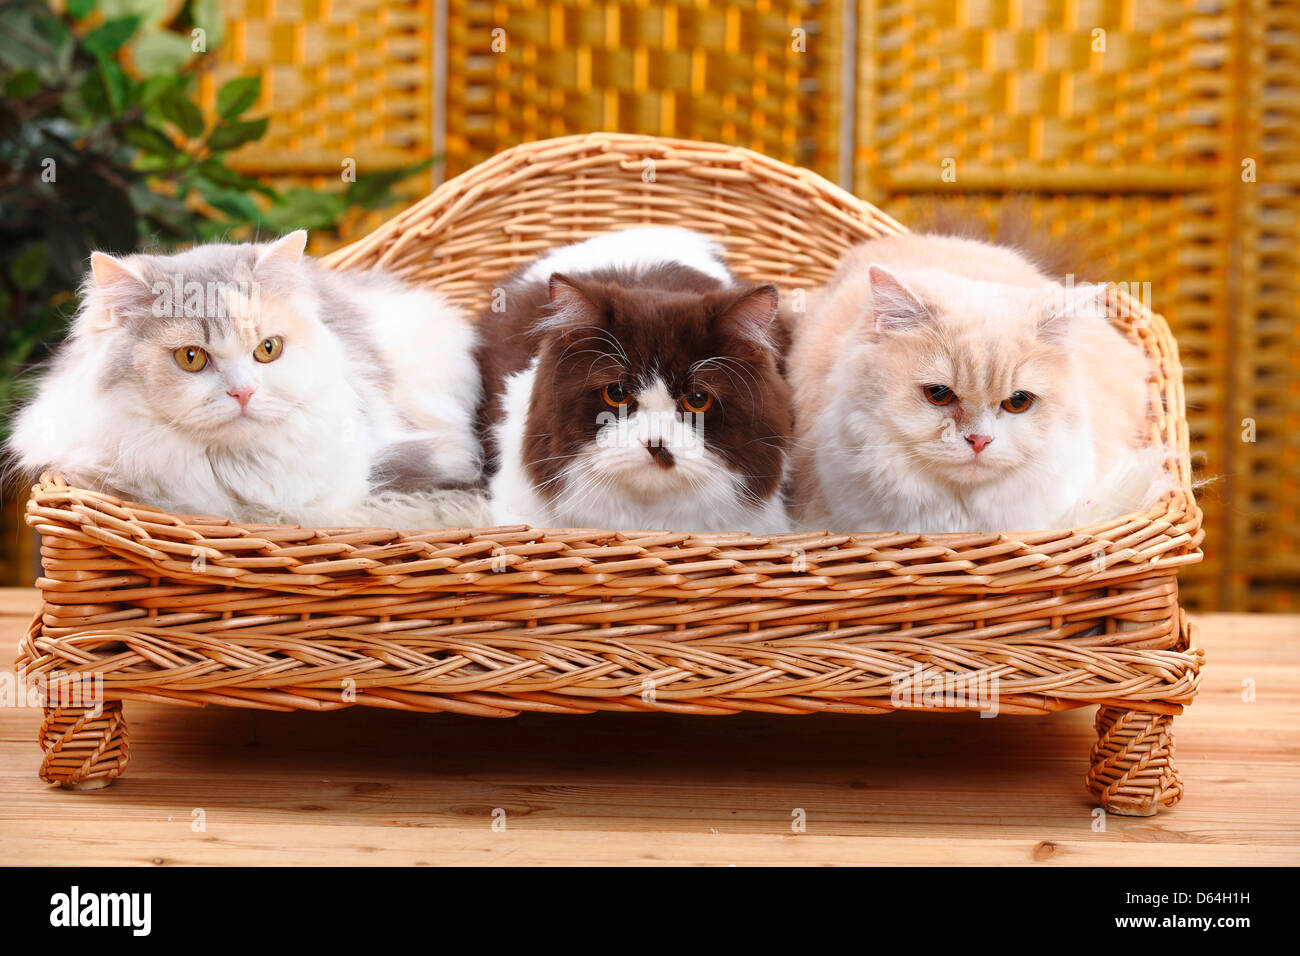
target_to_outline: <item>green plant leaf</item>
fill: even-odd
[[[157,27],[167,18],[168,6],[167,0],[101,0],[101,8],[105,17],[109,19],[130,16],[138,17],[143,24],[149,27]]]
[[[348,209],[348,202],[340,192],[329,193],[307,188],[294,188],[283,193],[282,201],[271,206],[265,214],[266,223],[279,232],[300,228],[311,230],[327,230],[336,228],[338,221]]]
[[[104,75],[96,70],[85,72],[76,89],[80,102],[65,105],[65,112],[77,112],[85,114],[76,116],[77,121],[88,126],[93,124],[110,111],[109,94],[105,87]]]
[[[0,64],[13,69],[38,69],[49,62],[55,55],[55,47],[48,34],[53,28],[63,29],[62,24],[54,19],[37,21],[35,17],[36,11],[21,9],[14,14],[5,16],[5,29],[0,31]]]
[[[393,187],[408,178],[430,167],[435,160],[431,158],[415,164],[397,168],[359,175],[356,180],[347,187],[345,193],[349,202],[368,208],[375,208],[391,204],[394,199],[390,191]]]
[[[101,78],[108,102],[115,116],[121,112],[127,99],[130,81],[121,67],[116,60],[100,55],[97,59]]]
[[[199,183],[199,192],[203,199],[211,205],[237,221],[261,221],[261,213],[256,205],[246,194],[235,189],[228,189],[204,183]]]
[[[136,69],[146,77],[174,75],[182,69],[192,56],[190,42],[187,38],[168,31],[156,31],[142,36],[132,44],[132,61]]]
[[[158,102],[158,106],[163,116],[178,127],[185,135],[192,138],[202,135],[206,126],[201,111],[180,88],[173,88],[164,94]]]
[[[48,260],[45,247],[37,242],[29,245],[14,261],[10,268],[10,273],[16,285],[21,289],[29,291],[37,288],[44,282],[48,269]]]
[[[36,73],[28,69],[22,69],[13,73],[4,81],[4,95],[17,99],[25,99],[34,95],[41,88],[40,80]]]
[[[268,118],[262,118],[255,120],[224,123],[216,128],[207,141],[209,148],[215,151],[222,151],[231,149],[260,138],[266,131],[268,124]]]
[[[139,26],[140,20],[137,16],[108,21],[82,38],[81,43],[82,48],[92,55],[97,56],[112,57],[129,40]]]
[[[176,145],[164,133],[145,124],[141,124],[124,130],[122,135],[125,140],[149,154],[156,156],[170,157],[175,155],[178,151]]]
[[[67,5],[67,12],[73,19],[78,20],[83,19],[93,12],[97,4],[97,0],[68,0]]]
[[[240,115],[256,102],[261,93],[261,76],[251,76],[233,79],[222,85],[217,94],[217,112],[224,119],[231,119]]]
[[[218,186],[262,194],[273,200],[278,199],[278,195],[274,189],[255,178],[245,176],[231,169],[215,158],[210,158],[199,163],[194,171],[196,175]]]
[[[139,88],[138,97],[141,104],[148,108],[156,107],[173,89],[178,90],[183,93],[185,78],[171,75],[157,75],[149,77],[142,82]],[[157,116],[163,118],[159,110]]]

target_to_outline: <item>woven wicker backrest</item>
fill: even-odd
[[[478,309],[487,301],[495,279],[546,250],[615,229],[644,224],[675,225],[701,230],[720,239],[736,272],[749,279],[775,282],[787,290],[824,283],[847,248],[865,239],[903,229],[877,209],[814,174],[741,148],[631,134],[598,133],[543,141],[510,148],[449,182],[361,240],[325,259],[335,266],[389,268],[413,280],[431,283],[458,302]]]
[[[741,148],[632,134],[596,133],[515,146],[449,182],[361,240],[325,258],[332,267],[387,268],[411,280],[430,284],[470,309],[484,308],[498,279],[546,250],[611,230],[646,224],[684,226],[714,235],[724,244],[731,267],[745,279],[776,282],[785,292],[811,288],[828,280],[842,254],[855,243],[904,228],[879,210],[816,175]],[[1164,319],[1121,292],[1115,322],[1146,350],[1155,371],[1150,392],[1150,437],[1173,450],[1169,468],[1179,487],[1149,517],[1173,522],[1191,552],[1200,539],[1200,513],[1191,494],[1182,376],[1175,342]]]

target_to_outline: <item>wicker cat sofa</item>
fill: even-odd
[[[42,534],[41,608],[21,644],[18,667],[45,695],[40,777],[74,789],[100,788],[122,773],[130,758],[124,704],[133,700],[285,710],[367,706],[491,716],[629,711],[883,714],[900,709],[1038,714],[1095,705],[1097,737],[1085,783],[1096,802],[1116,813],[1147,816],[1180,800],[1170,723],[1196,693],[1202,654],[1178,599],[1176,570],[1200,558],[1201,515],[1189,486],[1188,439],[1177,347],[1164,320],[1128,299],[1116,323],[1146,350],[1157,372],[1150,388],[1150,434],[1175,452],[1170,467],[1179,487],[1151,510],[1086,527],[1010,534],[803,533],[761,537],[518,527],[424,531],[236,525],[218,518],[173,515],[43,476],[28,502],[27,522]],[[449,182],[363,240],[327,258],[328,266],[385,266],[477,309],[504,273],[553,246],[636,223],[682,224],[719,236],[738,275],[805,290],[829,277],[841,252],[857,241],[903,227],[820,177],[739,148],[634,135],[591,134],[517,146]]]

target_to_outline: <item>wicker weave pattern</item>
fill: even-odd
[[[878,189],[936,188],[943,159],[956,160],[958,182],[975,189],[1169,188],[1173,182],[1200,185],[1226,149],[1224,103],[1232,92],[1225,22],[1208,20],[1193,0],[1153,0],[1137,5],[1090,0],[1073,3],[952,4],[949,0],[862,0],[859,41],[861,91],[858,141],[863,150],[858,187],[870,182]]]
[[[1149,581],[1122,587],[1029,592],[971,602],[921,601],[925,611],[906,611],[888,600],[812,604],[721,595],[687,605],[644,593],[610,597],[596,606],[575,598],[521,600],[510,592],[469,600],[430,592],[409,596],[368,592],[362,597],[298,600],[309,619],[283,613],[284,601],[273,592],[190,589],[182,601],[160,592],[148,614],[65,628],[51,625],[64,609],[50,606],[22,644],[28,674],[48,677],[55,692],[69,682],[68,660],[97,661],[107,697],[262,708],[331,710],[355,705],[508,717],[518,712],[581,713],[603,710],[722,714],[740,711],[884,713],[893,710],[965,710],[995,707],[1001,713],[1042,714],[1094,703],[1174,715],[1195,695],[1203,656],[1180,625],[1169,582]],[[1091,634],[1097,614],[1116,608],[1119,632]],[[940,622],[936,615],[961,608]]]
[[[1174,766],[1174,741],[1170,730],[1171,718],[1166,715],[1136,712],[1104,706],[1099,709],[1096,720],[1098,741],[1093,750],[1091,767],[1086,780],[1087,787],[1099,801],[1127,815],[1142,816],[1154,815],[1160,807],[1171,807],[1183,797],[1182,781]]]
[[[493,281],[547,249],[622,226],[648,223],[689,226],[714,235],[726,246],[734,268],[741,276],[775,282],[786,289],[809,288],[828,279],[844,250],[861,239],[902,228],[889,217],[814,175],[745,149],[629,134],[595,134],[558,139],[509,150],[450,182],[362,240],[326,259],[338,267],[381,265],[412,280],[431,283],[454,300],[477,310],[490,299]]]
[[[262,140],[232,155],[232,165],[246,171],[338,174],[344,157],[354,158],[360,167],[380,169],[418,161],[432,154],[432,76],[428,55],[432,42],[433,0],[228,0],[221,5],[227,20],[227,35],[213,71],[202,76],[200,94],[206,109],[214,111],[217,88],[227,79],[256,72],[263,77],[263,97],[257,108],[276,117]]]
[[[1234,335],[1231,363],[1226,376],[1232,398],[1226,447],[1232,463],[1228,491],[1233,507],[1226,534],[1233,558],[1227,596],[1234,609],[1262,611],[1300,611],[1300,356],[1296,330],[1300,303],[1300,106],[1300,15],[1293,4],[1249,0],[1240,22],[1243,47],[1252,53],[1241,74],[1246,101],[1268,105],[1240,117],[1240,149],[1233,166],[1239,217],[1241,260],[1240,300],[1230,312]],[[1255,182],[1244,181],[1238,165],[1245,159],[1255,161]]]
[[[98,714],[88,713],[83,709],[47,708],[38,736],[44,755],[39,773],[42,779],[62,782],[72,789],[96,789],[106,785],[123,772],[129,761],[129,748],[126,736],[126,725],[120,700],[103,703]]]
[[[616,130],[713,140],[749,147],[781,160],[826,172],[833,169],[839,104],[836,86],[840,51],[834,27],[838,24],[840,2],[744,0],[719,6],[683,0],[652,4],[596,4],[586,0],[453,0],[449,7],[449,75],[447,129],[448,173],[461,173],[508,145],[597,129]]]

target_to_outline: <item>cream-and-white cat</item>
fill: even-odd
[[[809,297],[807,313],[785,317],[793,339],[787,369],[793,388],[798,443],[790,504],[798,525],[846,532],[881,530],[928,532],[1016,531],[1076,526],[1147,507],[1162,489],[1162,453],[1143,441],[1150,370],[1143,353],[1108,321],[1105,286],[1057,284],[1013,249],[970,239],[916,234],[875,239],[850,250],[830,284]]]
[[[357,273],[321,269],[303,255],[307,233],[298,231],[270,244],[209,244],[170,256],[134,255],[119,259],[96,253],[68,339],[41,380],[36,398],[18,414],[9,449],[23,470],[54,469],[72,481],[176,512],[211,514],[249,522],[286,522],[317,526],[362,525],[402,527],[479,526],[488,521],[484,496],[468,487],[479,478],[480,456],[472,418],[482,390],[472,355],[477,335],[464,314],[439,296],[378,272]]]

